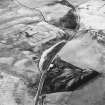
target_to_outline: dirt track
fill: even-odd
[[[38,10],[26,8],[15,1],[7,0],[9,1],[3,0],[1,0],[0,3],[0,105],[33,105],[33,98],[35,94],[36,87],[34,87],[37,78],[39,73],[37,66],[40,57],[43,51],[51,46],[55,43],[63,38],[66,38],[65,33],[62,29],[51,24],[53,24],[59,23],[61,17],[62,17],[71,9],[66,6],[60,4],[56,4],[51,6],[45,6],[38,8],[40,9]],[[81,90],[78,90],[72,93],[71,92],[57,93],[47,95],[47,104],[50,105],[105,105],[105,78],[103,77],[99,77],[99,78],[94,81],[93,81]],[[76,0],[72,0],[72,2],[76,5],[86,1],[86,0],[79,1],[77,2]],[[45,18],[49,23],[44,22],[44,20],[39,10],[42,10],[42,12],[45,17]],[[73,34],[73,31],[69,30],[66,30],[70,38]],[[30,86],[30,84],[32,85],[34,86]]]

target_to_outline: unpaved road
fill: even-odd
[[[61,29],[60,28],[47,23],[43,21],[43,17],[42,16],[38,10],[26,8],[15,1],[7,0],[1,0],[0,3],[0,74],[0,105],[33,105],[33,97],[35,96],[35,92],[37,83],[37,80],[39,72],[37,66],[38,61],[42,52],[47,48],[48,48],[58,41],[62,39],[62,37],[65,38],[65,32]],[[98,78],[83,88],[72,93],[70,92],[58,93],[47,95],[47,105],[105,105],[105,80],[104,76]],[[60,18],[64,16],[71,9],[61,4],[55,4],[57,5],[49,6],[44,6],[39,8],[43,13],[43,14],[48,22],[54,23],[59,22]],[[76,1],[78,0],[72,0],[72,2],[76,5],[86,1],[87,0]],[[72,37],[73,31],[69,30],[68,30],[67,31]],[[34,3],[29,2],[31,6],[35,7]],[[42,5],[43,3],[47,3],[43,0]]]

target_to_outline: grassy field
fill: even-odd
[[[37,4],[35,0],[17,0],[24,4],[32,8],[37,6],[41,8],[38,10],[35,10],[27,8],[21,5],[16,1],[6,0],[0,0],[0,105],[34,105],[33,100],[34,97],[36,92],[37,80],[39,75],[38,66],[38,62],[43,51],[48,48],[52,46],[55,43],[67,37],[68,38],[63,30],[58,27],[51,25],[50,23],[58,23],[61,17],[62,17],[71,9],[67,7],[60,4],[55,5],[51,6],[42,6],[46,4],[46,3],[56,1],[54,0],[37,0]],[[47,95],[47,105],[105,105],[105,77],[103,76],[102,76],[89,83],[84,87],[72,93],[73,92],[64,92],[51,94]],[[74,5],[78,5],[84,2],[88,2],[85,0],[70,0]],[[42,20],[44,20],[41,14],[40,15],[40,11],[41,9],[47,21],[50,22],[48,23],[47,23]],[[73,30],[66,30],[67,34],[68,32],[69,37],[73,35]],[[84,35],[84,32],[80,34]]]

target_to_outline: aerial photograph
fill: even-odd
[[[105,0],[0,0],[0,105],[105,105]]]

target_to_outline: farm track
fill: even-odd
[[[0,104],[4,105],[8,105],[8,101],[10,105],[33,105],[33,98],[34,98],[32,94],[34,93],[35,96],[35,90],[34,90],[30,88],[32,87],[28,88],[26,86],[32,82],[32,85],[36,80],[36,74],[40,74],[39,73],[36,62],[38,61],[43,50],[44,50],[52,45],[58,41],[64,36],[65,32],[62,30],[54,26],[47,23],[43,22],[43,19],[41,15],[38,11],[29,9],[26,8],[21,6],[15,2],[10,3],[9,5],[7,2],[7,6],[3,8],[0,8],[0,74],[1,78],[0,80],[0,84],[2,84],[0,87]],[[67,12],[65,8],[64,13],[64,14]],[[50,46],[47,44],[46,43],[50,43]],[[27,85],[24,85],[24,83],[27,84]],[[3,1],[2,1],[2,2],[6,3]],[[52,40],[51,41],[51,42],[48,41]],[[34,59],[35,61],[32,60]]]
[[[13,1],[9,3],[4,2],[5,0],[1,1],[5,3],[4,4],[0,4],[5,6],[0,6],[0,105],[34,105],[33,103],[33,99],[35,95],[37,86],[34,84],[39,80],[37,80],[39,73],[37,65],[41,55],[43,51],[62,39],[62,38],[71,37],[75,33],[71,30],[66,30],[66,32],[64,32],[60,27],[59,29],[59,24],[60,19],[66,15],[71,8],[69,8],[63,5],[59,4],[50,6],[52,7],[45,6],[37,9],[44,11],[43,12],[43,14],[48,23],[46,23],[43,19],[43,18],[39,12],[32,9],[26,8]],[[105,105],[105,79],[104,77],[100,77],[100,78],[95,81],[94,81],[82,90],[78,90],[73,93],[70,92],[58,93],[47,95],[47,99],[48,105]],[[84,3],[87,0],[82,0],[77,2],[76,0],[72,0],[75,5]],[[58,27],[56,27],[56,24],[58,24]]]

